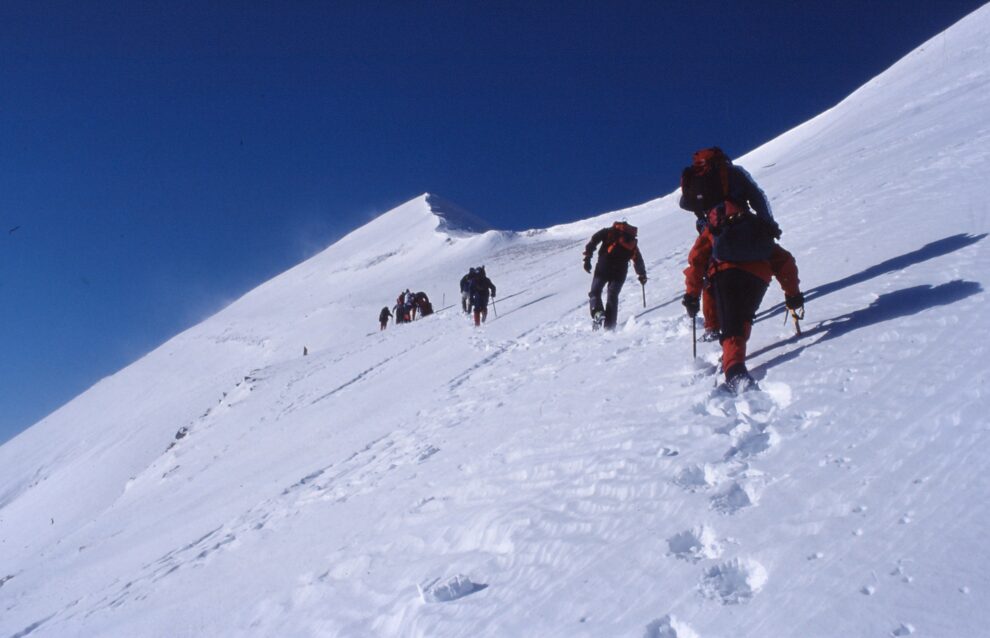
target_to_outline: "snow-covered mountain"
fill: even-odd
[[[739,159],[770,195],[786,247],[797,256],[808,301],[803,336],[783,321],[780,292],[772,284],[751,343],[752,368],[765,391],[733,400],[711,397],[716,347],[701,343],[698,363],[691,359],[690,326],[679,303],[694,219],[676,207],[677,193],[637,207],[546,230],[506,234],[430,194],[391,210],[102,382],[0,448],[0,636],[700,636],[976,636],[990,634],[990,556],[983,537],[990,522],[990,434],[985,277],[990,270],[988,161],[990,157],[990,5],[928,42],[829,111]],[[591,332],[580,253],[591,232],[620,217],[638,226],[650,276],[645,304],[634,279],[622,293],[619,331]],[[476,330],[459,311],[458,279],[469,267],[483,264],[499,290],[487,325]],[[377,313],[406,288],[428,292],[438,314],[379,333]]]

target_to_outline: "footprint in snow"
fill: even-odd
[[[717,390],[707,396],[696,406],[699,413],[727,417],[743,417],[750,421],[765,423],[770,421],[775,415],[777,409],[787,407],[791,402],[791,389],[786,384],[765,382],[761,386],[761,390],[751,390],[738,395]]]
[[[706,463],[703,465],[692,465],[681,470],[674,479],[675,484],[690,492],[694,492],[714,487],[721,483],[726,477],[725,471],[722,467]]]
[[[487,588],[486,584],[475,583],[467,576],[459,574],[446,579],[435,578],[417,585],[420,596],[424,602],[429,603],[449,602],[469,595]]]
[[[428,445],[425,449],[422,450],[417,458],[417,462],[421,463],[427,460],[435,454],[441,450],[433,445]]]
[[[912,583],[914,581],[914,577],[906,573],[903,566],[902,561],[899,561],[897,566],[895,568],[890,574],[891,576],[899,578],[903,583],[908,584]]]
[[[719,602],[723,604],[737,604],[747,602],[751,599],[761,590],[768,580],[766,569],[754,559],[734,559],[706,570],[699,585],[699,591],[705,597]]]
[[[757,487],[754,483],[734,481],[725,491],[712,497],[711,502],[712,508],[723,514],[731,515],[743,509],[754,506],[758,503],[760,493]]]
[[[703,559],[716,559],[722,554],[722,545],[718,542],[715,531],[707,526],[703,525],[679,533],[667,539],[670,554],[677,558],[691,562],[697,562]]]
[[[736,442],[725,455],[725,460],[736,458],[748,458],[762,454],[768,451],[778,443],[780,438],[775,429],[771,427],[767,427],[761,431],[750,431],[737,438]]]
[[[646,628],[643,638],[698,638],[698,634],[685,623],[676,619],[673,615],[668,614],[662,618],[652,621]]]

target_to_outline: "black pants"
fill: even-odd
[[[617,321],[618,297],[625,281],[625,275],[621,279],[615,278],[609,278],[596,273],[592,281],[591,289],[589,293],[590,311],[592,316],[599,312],[604,310],[605,315],[604,328],[613,330]],[[606,302],[603,308],[602,293],[607,284]]]
[[[489,303],[489,295],[487,292],[483,293],[478,292],[471,295],[470,300],[470,307],[474,310],[483,310],[487,311],[487,307]]]
[[[749,330],[768,287],[767,283],[757,276],[738,268],[730,268],[716,273],[712,279],[722,338],[735,337],[748,337]]]

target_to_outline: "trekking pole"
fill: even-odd
[[[495,304],[495,299],[493,296],[491,299],[491,303],[495,318],[499,317],[498,316],[497,311]]]
[[[642,291],[643,297],[643,307],[646,308],[645,284],[646,283],[641,282]]]
[[[692,348],[693,358],[696,359],[697,357],[697,348],[696,325],[696,319],[693,315],[692,317],[690,317],[692,324]]]

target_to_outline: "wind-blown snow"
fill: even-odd
[[[440,219],[440,223],[437,228],[449,235],[482,233],[492,229],[488,223],[466,210],[434,194],[425,194],[427,204],[434,215]]]
[[[990,158],[990,7],[985,7],[927,43],[831,110],[739,159],[766,190],[800,268],[809,312],[800,338],[783,320],[780,291],[772,284],[751,343],[752,368],[765,391],[736,399],[710,398],[717,347],[699,343],[699,364],[691,361],[690,326],[679,303],[686,255],[694,236],[693,217],[676,208],[676,193],[626,211],[525,234],[499,232],[427,194],[388,212],[94,387],[0,448],[0,635],[13,636],[733,636],[977,636],[989,633],[990,554],[985,545],[990,487],[985,275],[990,271],[987,165]],[[620,215],[638,226],[650,276],[645,309],[634,279],[622,293],[619,331],[603,334],[590,330],[580,251],[591,232]],[[468,267],[484,264],[499,291],[487,325],[477,330],[459,313],[458,280]],[[405,288],[428,292],[438,314],[378,333],[377,312]]]

